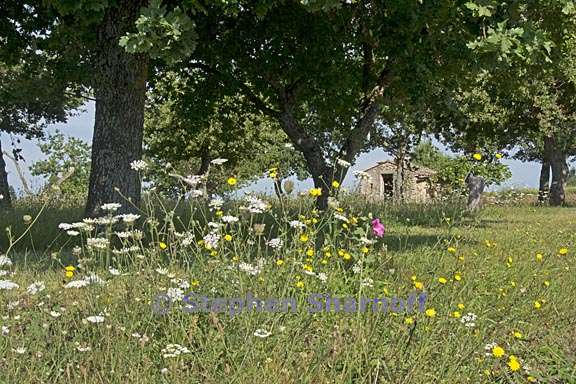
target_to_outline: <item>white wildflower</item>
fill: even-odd
[[[103,316],[99,315],[95,315],[93,316],[88,316],[85,320],[91,323],[95,324],[104,322],[105,318]]]
[[[289,222],[290,227],[293,228],[302,229],[306,227],[306,225],[302,222],[297,220],[293,220]]]
[[[123,222],[127,224],[131,224],[133,223],[141,217],[140,215],[136,214],[123,214],[121,215],[117,215],[116,218],[123,221]]]
[[[346,167],[347,168],[351,166],[351,163],[348,162],[342,159],[337,159],[337,163],[342,167]]]
[[[148,166],[146,162],[142,160],[135,160],[130,163],[131,169],[137,171],[141,171],[147,169]]]
[[[271,336],[272,333],[264,329],[258,329],[254,332],[254,336],[262,338],[266,338],[270,336]]]
[[[189,349],[185,347],[178,344],[168,344],[165,348],[161,350],[162,355],[164,358],[168,358],[177,357],[182,354],[186,354],[190,353]]]
[[[184,297],[184,292],[182,289],[178,288],[169,288],[166,292],[166,296],[168,296],[171,300],[172,302],[177,301],[181,301]]]
[[[109,212],[114,212],[121,208],[121,204],[117,203],[107,203],[100,206],[101,210]]]
[[[270,247],[274,249],[280,249],[283,245],[283,241],[279,238],[273,238],[266,242],[266,244]]]
[[[239,218],[235,216],[227,215],[226,216],[222,216],[221,219],[222,222],[229,224],[235,223],[239,221]]]
[[[87,246],[92,248],[101,249],[106,249],[109,245],[109,240],[104,238],[88,238],[87,241]]]
[[[44,282],[40,281],[33,283],[27,287],[27,293],[31,295],[34,295],[44,290],[45,289],[45,285]]]
[[[0,266],[11,266],[12,264],[12,263],[11,259],[4,255],[0,255]]]
[[[218,243],[220,239],[220,235],[215,232],[211,232],[209,233],[203,237],[204,242],[207,248],[211,249],[215,249],[218,247]]]
[[[7,290],[11,290],[17,288],[19,288],[19,285],[11,281],[5,280],[0,280],[0,289]]]
[[[218,158],[213,160],[212,159],[211,163],[217,165],[221,165],[228,161],[228,159],[221,158]]]

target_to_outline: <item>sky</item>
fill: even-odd
[[[82,110],[76,112],[65,124],[52,124],[47,128],[47,132],[54,132],[58,130],[66,136],[76,137],[89,143],[92,138],[94,119],[94,103],[90,102],[84,106]],[[499,188],[518,187],[537,187],[539,175],[539,164],[532,162],[521,162],[516,160],[504,159],[504,163],[509,166],[512,173],[511,178]],[[354,171],[367,169],[380,161],[389,159],[388,155],[381,150],[375,150],[361,155],[350,169],[342,186],[349,189],[354,188],[356,180],[353,175]],[[26,170],[33,163],[44,158],[35,140],[27,140],[22,137],[20,145],[25,162],[21,167]],[[21,183],[17,175],[13,164],[10,160],[5,158],[9,175],[9,183],[18,191],[21,187]],[[262,192],[273,193],[273,186],[270,180],[261,180],[251,185],[246,189]],[[26,175],[30,186],[34,189],[39,189],[43,183],[42,178],[32,177],[28,171]],[[5,134],[0,135],[3,150],[9,151],[11,147],[9,137]],[[302,182],[296,181],[296,190],[306,189],[314,185],[310,179]]]

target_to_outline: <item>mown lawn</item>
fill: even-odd
[[[387,208],[359,205],[320,217],[308,209],[266,212],[251,214],[234,206],[213,209],[189,208],[194,221],[180,219],[169,213],[139,224],[142,234],[130,226],[114,229],[122,238],[112,235],[112,228],[105,225],[98,231],[112,240],[102,248],[86,246],[86,238],[94,235],[79,229],[80,235],[71,237],[58,228],[57,212],[49,212],[47,222],[40,218],[35,229],[50,225],[35,251],[29,233],[8,255],[13,265],[4,260],[0,306],[2,333],[0,337],[0,383],[372,383],[576,383],[575,235],[576,208],[518,207],[489,206],[476,217],[461,217],[449,204],[439,207],[411,206]],[[406,298],[426,292],[425,312],[308,312],[310,294],[357,298]],[[246,309],[232,317],[227,306],[221,313],[187,312],[181,296],[191,293],[212,298],[244,298],[248,292],[259,298],[294,298],[298,304],[296,312],[259,312]],[[383,239],[373,236],[368,210],[387,226]],[[158,314],[158,298],[167,293],[173,300],[165,315]],[[28,227],[14,223],[16,236]],[[240,219],[237,223],[226,223],[231,215]],[[19,286],[7,290],[8,280]],[[18,210],[13,219],[19,221],[22,212]],[[62,239],[52,244],[49,237]],[[77,218],[68,212],[69,221]]]

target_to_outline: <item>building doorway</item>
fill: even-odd
[[[386,199],[392,199],[394,194],[394,175],[392,174],[382,174],[383,186],[383,191],[382,189],[383,197]]]

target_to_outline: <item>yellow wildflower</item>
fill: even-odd
[[[237,184],[237,179],[234,177],[229,177],[227,180],[228,185],[233,186]]]
[[[492,350],[492,355],[495,357],[499,358],[505,355],[505,351],[502,347],[498,346],[494,346]]]
[[[425,311],[426,316],[431,317],[429,318],[434,318],[436,315],[436,310],[434,308],[430,308]]]

